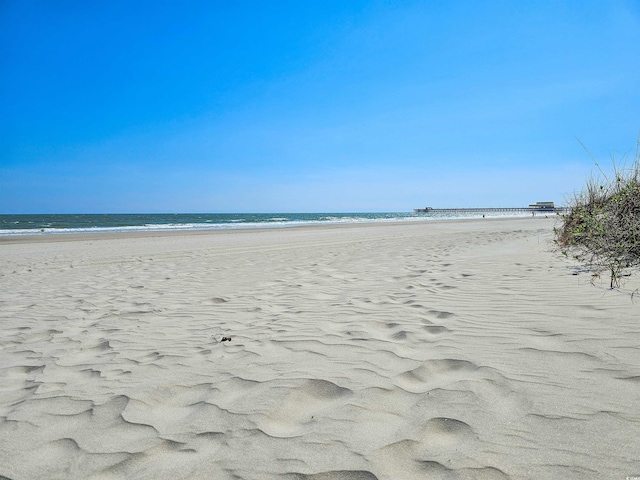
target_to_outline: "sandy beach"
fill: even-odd
[[[375,224],[213,232],[56,236],[0,239],[0,476],[12,479],[434,479],[621,479],[640,474],[640,302],[627,293],[640,286],[640,274],[629,277],[622,293],[591,284],[591,275],[552,250],[554,218],[514,219]]]

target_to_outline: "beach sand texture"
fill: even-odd
[[[589,273],[578,273],[571,261],[552,251],[554,218],[431,222],[223,232],[112,236],[38,237],[36,241],[5,241],[0,247],[0,475],[12,479],[419,479],[546,479],[623,478],[640,474],[640,304],[627,295],[591,286]],[[627,290],[640,287],[637,274],[628,280]]]

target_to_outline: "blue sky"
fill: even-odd
[[[521,206],[536,201],[564,202],[596,168],[575,137],[579,138],[603,165],[634,149],[640,126],[640,4],[639,0],[599,1],[290,1],[0,0],[0,213],[409,211],[416,207]]]

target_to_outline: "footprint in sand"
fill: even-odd
[[[427,421],[423,427],[421,434],[432,447],[436,445],[441,446],[450,445],[471,439],[477,437],[470,425],[462,421],[453,418],[443,417],[436,417]]]
[[[450,332],[451,331],[447,328],[443,326],[437,325],[427,325],[423,326],[423,328],[430,336],[435,337],[440,336],[446,333]]]
[[[223,304],[228,302],[229,301],[225,299],[220,297],[214,297],[204,302],[207,304],[212,305]]]
[[[401,331],[396,332],[392,335],[392,339],[397,340],[406,340],[410,332],[408,332],[404,330],[399,330]]]
[[[397,473],[402,471],[402,478],[426,478],[435,480],[456,478],[467,479],[498,480],[505,480],[510,477],[501,470],[493,466],[479,464],[475,467],[463,466],[465,457],[452,456],[453,451],[474,451],[474,445],[465,445],[477,440],[477,436],[469,424],[456,419],[444,417],[436,417],[427,421],[420,433],[422,437],[419,441],[406,439],[384,446],[376,451],[374,462],[378,470],[386,474],[385,478],[398,478]]]
[[[352,393],[350,389],[341,387],[329,381],[315,379],[307,381],[301,386],[291,389],[275,410],[269,414],[259,426],[267,435],[275,437],[290,437],[302,434],[306,428],[316,420],[318,416],[324,410],[345,401]]]
[[[404,390],[411,393],[421,393],[453,383],[463,379],[468,379],[471,373],[480,368],[475,364],[469,361],[454,359],[442,359],[440,360],[429,360],[425,362],[420,366],[414,369],[398,375],[396,382],[397,385]]]

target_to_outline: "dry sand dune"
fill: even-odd
[[[36,241],[4,241],[0,246],[0,475],[12,479],[351,479],[520,479],[623,478],[640,474],[640,306],[627,295],[591,286],[590,276],[552,252],[552,219],[515,219],[222,232],[119,236],[38,237]],[[640,287],[639,275],[629,278],[627,290]]]

